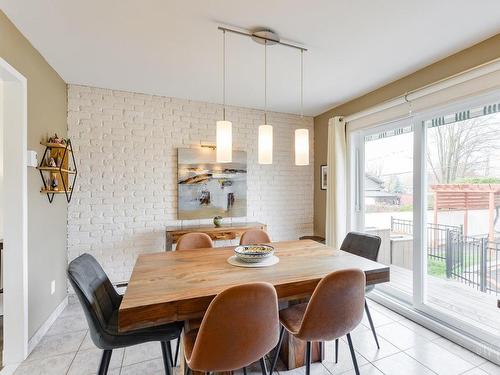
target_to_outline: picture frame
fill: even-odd
[[[211,219],[215,217],[247,217],[247,152],[233,150],[233,161],[229,163],[217,163],[215,149],[193,147],[195,148],[177,148],[177,187],[178,193],[177,220],[188,220]]]
[[[327,173],[328,173],[327,169],[327,165],[321,165],[320,168],[320,186],[321,190],[327,190]]]

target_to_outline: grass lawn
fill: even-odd
[[[429,275],[441,278],[445,278],[446,276],[446,269],[445,262],[444,260],[440,260],[434,259],[429,257],[428,260],[427,267],[428,275]]]

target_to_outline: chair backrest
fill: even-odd
[[[183,250],[187,250],[203,248],[213,248],[213,242],[211,238],[205,233],[192,232],[194,233],[187,233],[180,237],[177,243],[176,247],[176,251]]]
[[[107,345],[103,341],[108,332],[106,332],[107,323],[113,314],[119,307],[122,298],[116,291],[100,265],[94,257],[89,254],[83,254],[70,262],[67,271],[68,278],[82,306],[89,326],[92,339],[95,345],[103,349]]]
[[[270,284],[262,282],[256,282],[229,288],[217,295],[212,301],[203,318],[191,356],[188,360],[189,368],[199,371],[230,371],[242,368],[258,360],[273,349],[277,345],[279,334],[278,300],[274,287]]]
[[[375,261],[377,261],[379,251],[381,243],[381,238],[378,236],[363,233],[355,232],[349,232],[345,238],[340,248],[340,249],[353,254]]]
[[[347,269],[333,272],[328,275],[321,280],[315,289],[308,304],[299,330],[296,336],[300,339],[308,341],[328,341],[341,337],[350,332],[360,323],[363,317],[365,298],[365,285],[366,281],[364,272],[359,269]]]
[[[250,229],[252,230],[245,231],[242,235],[240,239],[240,245],[244,245],[261,244],[269,243],[272,241],[271,240],[268,234],[264,231],[260,229]]]

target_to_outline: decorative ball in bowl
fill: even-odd
[[[261,261],[267,258],[272,256],[274,253],[274,247],[269,245],[259,244],[254,245],[242,245],[238,246],[234,249],[236,257],[240,260],[244,262],[251,263],[256,263]]]

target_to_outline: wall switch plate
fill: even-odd
[[[36,167],[38,166],[37,153],[36,151],[32,150],[28,150],[27,153],[27,166],[30,167]]]
[[[55,292],[55,280],[52,280],[51,283],[51,294],[52,296]]]

